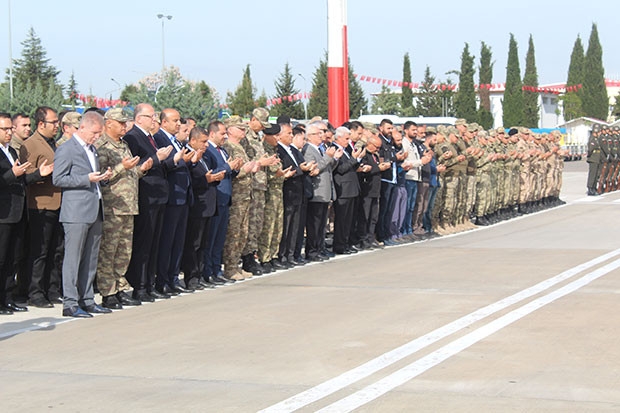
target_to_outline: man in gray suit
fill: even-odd
[[[62,198],[60,220],[64,227],[65,239],[65,252],[62,273],[64,297],[63,302],[63,316],[87,318],[92,317],[92,313],[108,313],[112,311],[96,304],[94,300],[93,282],[95,277],[99,249],[102,231],[103,209],[100,182],[109,179],[112,173],[110,169],[101,173],[94,143],[100,136],[103,130],[104,122],[103,117],[95,112],[87,112],[83,116],[78,129],[71,139],[57,149],[54,160],[53,184],[62,189]]]
[[[303,148],[302,153],[306,162],[316,162],[319,173],[311,178],[313,194],[308,202],[306,220],[306,259],[310,261],[323,261],[319,254],[324,248],[325,229],[327,220],[328,203],[335,198],[332,180],[332,170],[335,164],[334,158],[339,159],[343,153],[342,149],[332,146],[323,151],[319,147],[323,139],[326,128],[324,122],[318,121],[308,124],[306,131],[307,144]]]

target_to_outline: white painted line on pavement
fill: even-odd
[[[420,359],[351,395],[317,411],[322,413],[335,412],[342,413],[351,411],[366,404],[423,373],[442,362],[537,310],[577,290],[608,273],[620,267],[620,259],[619,259],[585,275],[578,279],[562,287],[532,301],[500,317],[464,336],[421,358]]]
[[[610,252],[574,267],[524,290],[475,311],[384,354],[338,376],[262,410],[258,413],[292,412],[330,395],[395,363],[434,343],[508,307],[543,291],[577,274],[603,262],[620,255],[620,248]]]
[[[603,199],[602,197],[598,196],[589,196],[581,198],[580,198],[573,201],[573,203],[582,203],[595,202],[600,200]]]

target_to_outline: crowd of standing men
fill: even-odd
[[[588,145],[587,160],[589,167],[587,183],[587,195],[594,196],[604,193],[614,191],[618,189],[620,176],[620,127],[596,124],[592,128],[589,139]]]
[[[270,123],[268,109],[256,108],[247,122],[238,116],[212,121],[205,129],[170,107],[157,114],[151,104],[138,104],[131,116],[121,108],[59,114],[50,107],[38,107],[34,115],[33,134],[28,114],[0,115],[0,315],[27,310],[26,305],[45,308],[62,303],[64,316],[83,317],[227,284],[274,271],[327,260],[338,254],[349,255],[362,250],[381,248],[468,229],[559,204],[563,156],[557,134],[539,135],[524,127],[486,131],[461,119],[453,126],[432,127],[408,122],[399,127],[386,118],[378,126],[353,121],[336,128],[317,117],[295,127],[287,116],[280,116],[275,124]],[[101,306],[94,301],[95,286],[103,298]]]

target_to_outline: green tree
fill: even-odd
[[[217,101],[214,91],[203,81],[191,82],[183,78],[177,68],[170,66],[163,73],[159,81],[149,77],[141,80],[138,85],[128,85],[121,94],[121,100],[127,101],[132,106],[142,103],[149,103],[158,111],[167,108],[176,108],[183,117],[193,117],[200,126],[206,126],[211,120],[216,119],[218,114]]]
[[[523,96],[522,85],[518,55],[518,46],[513,34],[511,32],[510,36],[507,66],[506,83],[503,101],[503,127],[521,126],[524,120],[523,111]]]
[[[67,85],[67,98],[66,98],[64,103],[75,107],[77,99],[78,92],[77,87],[77,81],[76,83],[74,72],[72,72],[70,76],[69,81]]]
[[[13,68],[14,90],[18,87],[24,87],[28,85],[33,85],[38,81],[40,81],[45,91],[50,84],[51,79],[55,85],[59,84],[56,78],[60,72],[55,67],[50,64],[51,59],[47,58],[47,51],[43,48],[41,40],[36,34],[33,28],[31,27],[26,38],[22,43],[21,59],[13,59]]]
[[[423,82],[421,84],[416,94],[415,93],[416,101],[415,112],[420,116],[429,117],[438,116],[442,116],[442,101],[439,96],[439,92],[436,85],[435,86],[436,77],[431,74],[430,67],[426,66]]]
[[[413,91],[409,86],[412,81],[410,58],[408,53],[405,53],[403,61],[403,85],[401,91],[401,116],[413,116],[415,111],[413,101]]]
[[[319,116],[326,119],[328,115],[328,97],[327,74],[327,66],[326,55],[325,58],[320,60],[318,65],[313,75],[311,94],[308,105],[308,117]]]
[[[476,98],[474,84],[474,56],[470,54],[468,42],[466,43],[461,56],[461,67],[459,75],[459,88],[455,98],[455,108],[457,117],[466,119],[467,121],[472,122],[477,119],[476,102]]]
[[[564,113],[564,118],[566,121],[578,118],[584,116],[583,105],[582,105],[584,74],[585,54],[582,42],[579,35],[574,44],[573,50],[571,54],[567,80],[567,92],[562,96]]]
[[[249,117],[253,109],[257,107],[257,105],[255,97],[256,89],[253,85],[251,77],[250,65],[248,64],[245,69],[242,80],[234,93],[228,93],[226,101],[232,113],[244,116]]]
[[[535,49],[532,35],[530,34],[527,54],[526,55],[526,63],[523,83],[527,89],[523,91],[523,100],[524,104],[523,109],[523,126],[530,128],[537,128],[539,120],[539,107],[538,103],[539,93],[528,89],[532,88],[537,89],[539,85],[536,65],[535,60]]]
[[[401,113],[401,98],[398,94],[394,93],[391,89],[384,85],[381,87],[381,92],[373,97],[371,107],[371,111],[373,114],[398,115]]]
[[[274,98],[283,98],[281,103],[274,104],[270,109],[270,115],[277,116],[285,114],[295,119],[300,119],[304,118],[304,108],[301,100],[286,99],[289,97],[297,94],[301,91],[295,87],[295,81],[288,62],[285,65],[284,70],[276,81],[275,84],[276,93]]]
[[[368,102],[366,98],[362,87],[360,83],[357,79],[354,74],[354,70],[349,57],[348,62],[348,72],[349,94],[349,118],[356,118],[368,111]]]
[[[492,84],[493,76],[493,70],[492,53],[490,47],[485,42],[481,42],[480,62],[479,73],[479,87],[478,91],[479,95],[480,103],[478,110],[478,122],[483,128],[488,129],[493,128],[494,119],[491,111],[490,90],[488,85]]]
[[[454,103],[455,99],[455,86],[449,78],[448,80],[440,83],[437,87],[437,96],[436,94],[437,104],[440,108],[440,112],[437,116],[453,117],[456,116],[456,111]]]
[[[320,60],[319,64],[314,73],[310,99],[308,105],[308,117],[320,116],[325,119],[328,117],[328,92],[327,69],[327,55],[325,54],[323,59]],[[354,75],[354,71],[349,58],[348,63],[349,101],[349,117],[355,118],[367,111],[368,103],[360,83]]]
[[[588,47],[585,58],[584,71],[583,94],[583,109],[586,116],[607,121],[609,106],[609,100],[606,87],[602,59],[602,50],[599,38],[596,24],[593,24]]]

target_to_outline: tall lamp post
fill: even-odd
[[[164,25],[165,19],[171,20],[173,16],[171,15],[166,15],[159,13],[161,14],[157,14],[157,18],[161,20],[162,22],[162,76],[165,69],[165,42],[164,29]]]
[[[306,80],[304,76],[300,73],[298,73],[298,76],[303,79],[304,83],[304,98],[303,102],[304,106],[304,112],[305,120],[308,120],[307,100],[307,93]]]
[[[9,58],[9,91],[10,91],[9,95],[11,103],[13,98],[13,69],[12,48],[12,44],[11,21],[11,2],[12,1],[8,0],[8,38],[9,42],[8,46]]]

